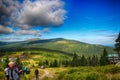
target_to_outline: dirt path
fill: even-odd
[[[38,80],[41,80],[45,78],[45,77],[52,78],[54,77],[48,72],[50,71],[48,71],[44,69],[44,71],[43,69],[44,74],[40,76]],[[35,78],[32,80],[37,80]]]

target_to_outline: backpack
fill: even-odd
[[[25,66],[23,70],[24,71],[26,72],[27,71],[27,67]]]
[[[26,74],[30,74],[30,69],[25,66],[23,69],[23,70]]]
[[[30,74],[30,68],[29,70],[27,67],[26,74]]]

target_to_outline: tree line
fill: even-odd
[[[94,55],[90,57],[91,56],[87,57],[83,56],[85,55],[79,56],[75,53],[73,55],[72,59],[68,60],[70,59],[60,60],[55,59],[53,60],[46,60],[40,61],[37,63],[39,68],[40,66],[45,65],[47,67],[62,67],[60,66],[67,67],[72,67],[87,66],[101,66],[110,64],[110,63],[107,56],[108,54],[105,48],[103,51],[103,54],[100,56]],[[5,68],[7,65],[9,61],[9,60],[8,56],[5,60],[4,58],[3,67]],[[18,57],[15,62],[16,62],[21,65],[22,65],[22,63],[20,59]],[[33,63],[32,67],[35,67]]]
[[[42,62],[43,61],[39,61],[38,64],[38,66],[45,65],[48,67],[58,67],[62,66],[67,67],[71,67],[86,66],[101,66],[110,64],[110,63],[107,56],[108,54],[106,49],[104,49],[103,52],[104,53],[100,56],[94,55],[90,57],[91,56],[87,57],[86,58],[83,54],[81,57],[79,56],[75,53],[73,55],[72,59],[68,60],[69,59],[61,60],[56,60],[58,59],[50,60],[46,60]]]
[[[49,64],[48,60],[46,65],[49,65],[50,67],[57,67],[62,65],[66,67],[69,66],[75,67],[80,66],[100,66],[109,65],[110,63],[110,62],[107,56],[108,56],[108,53],[106,49],[104,49],[102,54],[101,54],[99,58],[97,55],[93,55],[92,57],[88,56],[90,57],[85,57],[83,54],[80,58],[75,52],[72,59],[73,60],[63,60],[61,61],[55,60],[52,62],[50,62],[50,65]],[[114,52],[115,50],[118,54],[119,59],[120,61],[120,34],[119,32],[117,39],[115,41],[115,45]]]

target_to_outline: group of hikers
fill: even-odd
[[[24,74],[30,74],[30,69],[26,66],[23,67],[18,64],[19,63],[9,62],[7,66],[4,71],[5,73],[6,79],[9,80],[20,80],[20,76],[23,75],[24,77]],[[34,75],[35,73],[36,80],[38,80],[39,76],[38,77],[39,73],[39,70],[37,69],[35,69]]]

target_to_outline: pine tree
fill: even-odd
[[[53,67],[53,62],[51,61],[49,66],[52,67]]]
[[[94,55],[93,54],[91,62],[91,66],[98,66],[99,63],[98,56]]]
[[[58,67],[59,65],[58,66],[58,61],[55,59],[53,63],[53,67]]]
[[[83,54],[80,60],[80,66],[87,66],[87,60]]]
[[[91,57],[89,56],[87,59],[87,65],[90,66],[92,65]]]
[[[76,67],[76,65],[77,67],[79,63],[78,62],[78,56],[75,52],[73,55],[72,64],[72,66]]]
[[[95,57],[95,61],[97,67],[99,64],[99,59],[97,55]]]
[[[64,65],[65,65],[65,60],[61,60],[61,64]]]
[[[96,66],[97,62],[96,61],[96,56],[94,54],[92,57],[92,66]]]
[[[120,59],[120,32],[118,36],[118,38],[114,41],[116,42],[115,47],[115,49],[113,50],[117,51],[117,52],[119,56],[119,61]]]
[[[108,56],[108,54],[106,49],[105,47],[102,55],[101,54],[100,61],[100,65],[108,65],[110,63],[107,56]]]
[[[45,62],[45,65],[49,65],[49,63],[47,59]]]
[[[100,59],[99,61],[101,62],[99,62],[101,66],[106,65],[104,62],[104,56],[102,55],[101,54]]]
[[[69,61],[67,60],[65,60],[65,67],[69,66]]]
[[[41,62],[39,60],[38,64],[39,68],[41,66]]]

